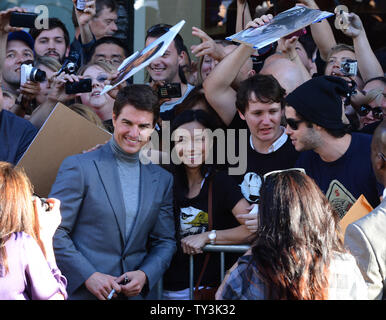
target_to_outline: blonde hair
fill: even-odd
[[[70,105],[67,107],[76,112],[99,127],[105,129],[106,129],[101,119],[92,108],[86,105],[79,103],[75,103]]]
[[[79,69],[77,74],[79,75],[83,75],[86,70],[90,67],[95,66],[97,66],[101,68],[110,74],[116,72],[117,70],[115,67],[108,63],[101,61],[94,61],[96,62],[91,62],[83,66]]]
[[[328,54],[326,61],[327,62],[328,62],[333,54],[343,51],[350,51],[354,53],[355,55],[355,51],[353,46],[341,43],[339,44],[337,44],[333,47],[331,49]]]
[[[33,186],[22,168],[16,168],[11,163],[0,161],[0,262],[5,269],[5,273],[9,272],[5,244],[12,234],[18,232],[24,232],[33,237],[37,242],[45,255],[44,246],[40,239],[38,217],[33,205],[32,197],[33,193]]]
[[[51,71],[56,72],[60,70],[61,66],[61,64],[55,58],[43,56],[39,56],[35,58],[35,66],[37,67],[41,65],[43,65],[50,69]]]

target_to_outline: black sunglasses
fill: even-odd
[[[306,120],[297,120],[290,118],[286,118],[286,122],[289,127],[293,130],[298,130],[299,124],[305,121]]]
[[[369,114],[371,111],[374,117],[375,118],[380,120],[384,117],[383,116],[382,108],[378,106],[373,108],[370,106],[366,104],[365,105],[361,105],[358,111],[358,114],[361,116],[365,116]]]

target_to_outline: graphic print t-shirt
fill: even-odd
[[[260,185],[258,184],[259,176],[262,176],[267,173],[276,170],[282,170],[295,167],[295,164],[299,156],[299,152],[297,152],[288,137],[283,145],[280,146],[276,151],[266,154],[260,153],[252,148],[250,141],[251,134],[248,128],[247,141],[239,141],[239,137],[236,138],[236,154],[241,158],[239,143],[245,143],[247,152],[246,155],[246,170],[243,174],[237,175],[232,175],[239,187],[246,200],[252,203],[256,203],[258,199]],[[242,120],[237,113],[228,128],[235,129],[247,129],[246,121]]]
[[[296,165],[304,169],[309,176],[314,179],[317,184],[337,211],[341,218],[345,215],[362,193],[365,197],[374,208],[380,203],[379,197],[382,193],[383,187],[376,182],[371,163],[371,136],[366,134],[356,133],[352,133],[352,139],[349,147],[346,153],[337,160],[332,162],[326,162],[322,160],[318,154],[313,151],[306,151],[301,154]]]
[[[226,172],[219,172],[212,178],[213,182],[212,197],[212,208],[213,230],[221,230],[236,227],[240,225],[234,216],[232,210],[239,200],[243,198],[237,185],[227,174]],[[177,200],[181,209],[180,214],[180,229],[179,231],[181,238],[191,235],[199,234],[208,231],[208,199],[209,183],[207,178],[198,196],[191,199],[186,198]],[[166,272],[164,278],[164,288],[167,290],[180,290],[189,288],[189,255],[183,253],[179,243],[178,249],[172,260],[169,268]],[[211,253],[211,257],[201,283],[201,285],[216,286],[220,284],[220,259],[218,253]],[[194,278],[195,284],[198,279],[203,263],[205,257],[205,253],[194,256]],[[226,268],[230,268],[241,254],[226,254]]]

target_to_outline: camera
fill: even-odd
[[[46,198],[42,198],[37,195],[34,193],[32,197],[32,201],[36,200],[34,199],[38,199],[41,200],[37,203],[39,204],[39,202],[42,207],[43,207],[46,212],[50,211],[51,209],[50,205]]]
[[[36,82],[41,82],[45,81],[46,77],[46,75],[45,71],[39,69],[32,66],[32,64],[27,64],[25,63],[21,65],[21,72],[20,85],[24,84],[28,80]]]
[[[58,72],[57,74],[59,74],[64,71],[65,73],[70,74],[75,74],[77,71],[79,67],[80,59],[80,55],[76,52],[72,52],[65,60],[61,68]]]
[[[40,198],[42,206],[43,206],[46,212],[49,211],[50,211],[50,204],[48,203],[46,198]]]
[[[14,27],[31,28],[35,28],[35,21],[39,14],[27,12],[26,13],[22,12],[18,12],[14,11],[15,12],[11,12],[10,21],[10,26]]]
[[[346,60],[341,62],[340,69],[341,72],[346,76],[356,76],[358,67],[357,66],[357,60],[347,59]]]
[[[181,97],[181,87],[180,83],[168,83],[163,86],[158,87],[158,94],[159,98],[163,99],[166,98],[176,98]]]
[[[65,85],[65,90],[66,94],[74,94],[78,93],[91,92],[92,90],[92,83],[91,79],[82,79],[78,82],[66,82]]]

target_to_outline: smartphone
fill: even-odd
[[[27,12],[17,12],[13,11],[15,12],[11,12],[10,21],[10,26],[14,27],[31,28],[35,28],[35,21],[39,14]]]
[[[82,79],[78,82],[66,82],[65,85],[65,90],[66,94],[74,94],[78,93],[91,92],[92,90],[92,83],[91,79]]]
[[[180,83],[168,83],[163,86],[160,86],[158,89],[158,94],[159,98],[177,98],[182,96],[181,93],[181,87]]]

